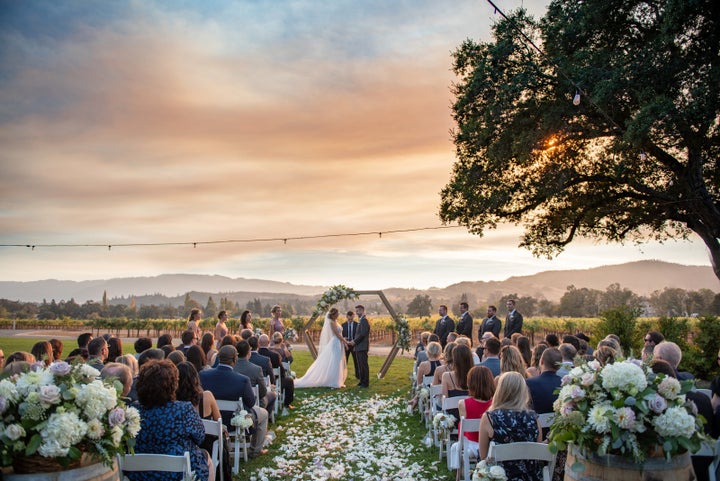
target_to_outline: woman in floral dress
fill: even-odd
[[[486,459],[491,441],[497,444],[506,444],[516,442],[541,442],[541,429],[537,414],[527,408],[530,398],[528,389],[523,375],[514,371],[501,374],[498,378],[497,386],[490,409],[485,413],[481,419],[479,431],[479,449],[480,459]],[[506,472],[508,481],[542,481],[542,473],[540,465],[537,461],[528,461],[520,460],[501,463]]]

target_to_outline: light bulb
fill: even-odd
[[[573,99],[573,103],[576,107],[577,106],[580,104],[581,98],[579,91],[577,91]]]

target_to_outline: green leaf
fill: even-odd
[[[77,447],[73,446],[72,445],[69,449],[68,453],[68,457],[74,460],[78,459],[81,457],[82,453]]]
[[[35,454],[41,443],[42,439],[40,434],[34,434],[31,438],[27,446],[25,451],[25,455],[28,456]]]

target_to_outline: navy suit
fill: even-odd
[[[284,406],[288,406],[294,401],[294,382],[292,378],[287,376],[285,369],[282,364],[282,359],[279,353],[272,350],[266,347],[258,347],[258,353],[262,356],[268,357],[271,361],[271,366],[274,368],[279,368],[281,377],[280,380],[275,379],[275,386],[279,382],[284,392]]]
[[[478,365],[488,367],[491,371],[494,377],[499,376],[501,371],[500,366],[500,361],[498,357],[489,357]]]
[[[360,317],[353,341],[357,364],[358,375],[360,380],[359,386],[364,387],[369,387],[369,369],[368,358],[369,342],[370,326],[367,319],[364,315]]]
[[[200,381],[204,390],[211,391],[216,399],[225,400],[235,400],[242,399],[245,410],[251,412],[256,400],[250,379],[245,375],[235,372],[232,367],[224,364],[219,364],[217,368],[205,369],[199,372]],[[222,412],[223,418],[223,423],[229,426],[233,413],[227,412]]]
[[[523,315],[516,310],[514,310],[506,315],[506,321],[504,333],[504,337],[510,338],[513,333],[522,333],[523,319]]]
[[[472,333],[473,323],[473,319],[469,312],[466,311],[460,318],[457,324],[456,328],[456,332],[461,335],[464,335],[471,339],[473,335]]]
[[[554,371],[544,371],[539,376],[527,379],[526,382],[528,386],[534,409],[538,414],[553,412],[553,402],[557,399],[558,395],[554,393],[555,389],[559,388],[562,380]]]
[[[455,323],[448,315],[438,320],[435,327],[434,334],[438,335],[441,344],[444,349],[447,342],[447,338],[450,332],[455,332]]]

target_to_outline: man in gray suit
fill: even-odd
[[[268,390],[265,382],[265,378],[261,367],[249,361],[251,350],[250,344],[247,341],[243,340],[238,343],[236,347],[238,354],[238,359],[233,368],[235,372],[245,375],[249,378],[253,387],[258,385],[258,394],[260,406],[266,409],[269,413],[273,412],[276,399],[276,394]]]
[[[358,374],[360,382],[358,386],[364,388],[369,388],[369,368],[368,361],[369,339],[370,328],[369,323],[365,315],[365,308],[361,305],[355,306],[355,311],[358,317],[358,325],[353,339],[350,343],[354,348],[356,358]]]

